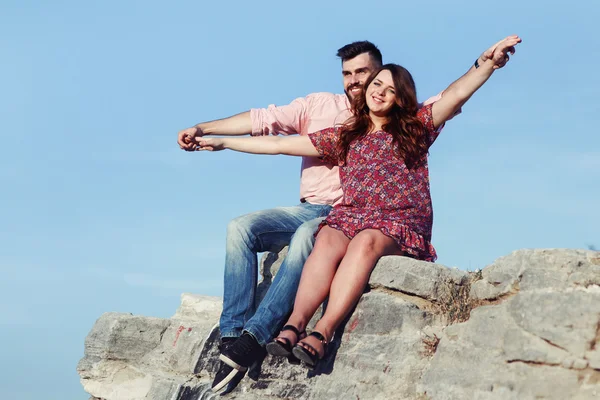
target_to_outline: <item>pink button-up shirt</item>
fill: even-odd
[[[271,105],[267,108],[259,109],[251,109],[252,135],[285,134],[297,134],[304,135],[344,123],[351,115],[349,100],[345,94],[315,93],[302,98],[295,99],[289,105],[281,106]],[[315,157],[302,157],[300,189],[300,199],[313,204],[325,204],[334,205],[340,202],[343,195],[340,183],[338,167],[326,163]],[[440,94],[427,100],[424,104],[439,100]]]

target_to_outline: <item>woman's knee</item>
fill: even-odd
[[[342,232],[326,226],[324,226],[317,236],[315,246],[315,251],[323,251],[335,255],[340,258],[344,256],[348,247],[349,240]]]
[[[360,232],[353,238],[348,247],[349,252],[357,253],[368,258],[378,258],[387,253],[393,245],[394,243],[393,239],[383,234],[380,230],[369,229]]]

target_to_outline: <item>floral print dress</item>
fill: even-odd
[[[334,207],[320,227],[327,225],[342,232],[351,239],[364,229],[377,229],[395,240],[401,251],[415,258],[433,262],[437,257],[435,250],[431,243],[431,236],[433,217],[427,161],[427,155],[423,155],[423,162],[413,169],[408,169],[403,160],[396,153],[391,134],[381,131],[370,133],[351,143],[345,163],[339,160],[337,154],[337,145],[339,138],[339,127],[322,130],[308,135],[311,141],[324,160],[334,165],[340,166],[340,178],[344,196],[342,202]],[[424,124],[429,146],[434,142],[438,134],[434,127],[431,111],[432,105],[430,104],[418,110],[417,118]]]

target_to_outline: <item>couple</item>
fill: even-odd
[[[186,151],[228,149],[259,154],[285,154],[302,156],[301,205],[258,212],[237,218],[229,224],[227,234],[224,305],[220,322],[221,336],[221,363],[213,384],[213,390],[232,390],[252,364],[263,357],[265,344],[269,353],[279,356],[294,356],[313,367],[324,355],[326,346],[337,328],[359,299],[377,261],[382,255],[405,255],[434,262],[436,255],[431,243],[432,214],[427,165],[427,152],[442,127],[492,74],[495,69],[503,67],[521,38],[510,36],[494,45],[479,57],[469,71],[446,89],[441,96],[428,100],[421,108],[417,101],[415,85],[409,72],[395,64],[382,65],[381,52],[370,42],[356,42],[343,47],[337,52],[342,61],[345,95],[319,93],[295,100],[287,106],[253,110],[226,119],[204,123],[179,132],[178,143]],[[289,253],[260,306],[254,303],[257,274],[257,252],[276,251],[289,244]],[[327,309],[309,336],[303,330],[325,297],[329,297]],[[290,137],[265,136],[254,138],[230,138],[231,135],[266,135],[270,133],[301,134]],[[288,316],[287,322],[275,339],[271,340]],[[208,134],[227,137],[207,138]],[[311,253],[316,230],[316,242]]]

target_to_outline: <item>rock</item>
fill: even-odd
[[[84,389],[93,396],[107,400],[118,399],[164,399],[181,389],[186,382],[196,380],[193,375],[204,345],[220,314],[221,300],[204,296],[196,296],[184,294],[182,298],[182,304],[175,317],[168,319],[150,318],[118,313],[106,313],[99,318],[85,341],[84,356],[77,368]],[[199,315],[204,319],[193,319],[193,315]]]
[[[519,250],[499,259],[482,271],[482,279],[472,284],[470,297],[474,299],[491,300],[519,291],[523,291],[548,288],[556,290],[565,289],[569,287],[600,285],[600,262],[596,251],[553,249],[538,249],[536,250]]]
[[[435,264],[406,257],[385,256],[381,258],[373,272],[370,279],[370,284],[374,286],[380,286],[417,296],[430,301],[438,301],[448,294],[445,286],[449,284],[456,285],[461,285],[468,276],[467,272],[456,269],[451,269],[439,264]]]
[[[423,376],[419,390],[436,399],[455,399],[474,398],[497,399],[511,398],[518,399],[549,398],[553,399],[592,398],[592,391],[600,389],[598,382],[600,372],[589,369],[585,351],[591,348],[600,320],[600,290],[596,288],[580,288],[557,292],[546,289],[519,293],[501,304],[474,309],[468,322],[447,327],[429,367]],[[589,386],[580,382],[596,382]]]
[[[275,276],[288,252],[288,247],[284,247],[279,253],[266,253],[263,257],[260,264],[260,272],[262,279],[257,286],[256,294],[257,304],[261,302],[269,288],[272,282],[273,277]]]
[[[222,310],[222,302],[221,298],[217,297],[197,295],[188,293],[183,293],[181,296],[181,304],[173,318],[183,320],[190,319],[198,321],[212,321],[214,326],[215,316],[217,319],[220,315]]]
[[[584,358],[586,350],[590,350],[592,341],[595,340],[600,316],[600,290],[590,288],[589,290],[581,289],[575,290],[571,289],[559,292],[549,291],[543,291],[523,292],[516,296],[506,305],[509,309],[512,318],[520,328],[542,339],[552,346],[562,349],[579,358]]]
[[[383,257],[371,275],[370,288],[336,334],[324,359],[314,372],[269,355],[258,369],[252,369],[228,398],[233,399],[513,399],[593,399],[600,395],[600,257],[593,250],[520,250],[499,259],[479,273],[469,273],[404,257]],[[218,368],[218,320],[221,309],[220,299],[183,293],[181,305],[171,319],[161,319],[114,313],[102,314],[85,341],[85,355],[77,367],[83,386],[94,400],[145,399],[203,400],[220,398],[210,392],[211,379]],[[262,262],[263,279],[259,286],[262,297],[285,253],[267,255]]]

